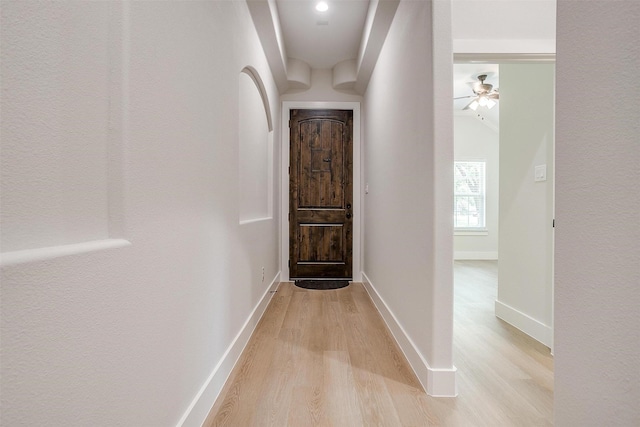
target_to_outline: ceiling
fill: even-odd
[[[358,93],[364,93],[374,68],[399,4],[401,0],[325,0],[329,7],[326,12],[319,12],[314,8],[319,0],[253,0],[247,2],[252,18],[278,88],[282,94],[289,90],[309,89],[311,85],[311,69],[331,69],[333,73],[333,85],[336,90],[354,90]]]
[[[302,82],[302,87],[310,87],[310,69],[334,69],[334,84],[338,75],[348,85],[340,88],[353,88],[360,93],[364,92],[400,0],[325,0],[329,7],[327,12],[319,12],[314,8],[319,0],[256,0],[248,2],[249,7],[279,89],[284,92],[293,85]],[[452,34],[454,51],[475,54],[492,52],[513,53],[537,53],[555,51],[555,0],[452,0]],[[488,74],[487,82],[498,88],[498,64],[467,63],[454,65],[454,97],[471,95],[472,91],[467,83],[474,81],[479,74]],[[497,124],[497,106],[490,110],[483,108],[481,112]],[[468,104],[468,100],[454,101],[454,110],[460,111]]]
[[[287,56],[304,61],[312,68],[319,69],[331,68],[338,63],[348,59],[354,59],[358,57],[370,0],[326,0],[329,6],[329,10],[325,12],[319,12],[315,10],[316,0],[277,0],[278,13]]]
[[[546,53],[555,51],[555,18],[556,0],[451,0],[453,51],[473,53],[490,52]],[[324,0],[330,6],[327,12],[317,12],[314,7],[319,0],[261,0],[275,3],[287,57],[303,60],[312,68],[331,68],[343,60],[359,58],[363,42],[366,38],[365,27],[374,10],[390,0]]]
[[[276,0],[277,11],[282,33],[282,38],[287,57],[304,61],[313,69],[330,69],[342,61],[358,58],[362,42],[370,4],[370,0],[326,0],[329,6],[327,12],[319,12],[314,8],[319,0]],[[498,87],[498,64],[454,64],[453,86],[454,98],[473,94],[468,82],[474,82],[479,74],[488,74],[486,82]],[[489,125],[498,126],[498,105],[490,110],[481,107],[476,111],[466,109],[465,114],[474,115]],[[453,100],[454,111],[461,111],[472,99]]]
[[[487,42],[502,40],[515,40],[519,42],[548,40],[555,43],[556,31],[556,0],[452,0],[452,31],[454,40],[477,40]],[[492,52],[491,48],[484,52]]]

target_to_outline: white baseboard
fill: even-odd
[[[209,413],[236,363],[249,340],[258,322],[264,313],[270,300],[271,291],[276,290],[280,282],[280,272],[278,272],[273,280],[248,318],[241,329],[207,379],[177,424],[177,427],[201,427]]]
[[[552,349],[553,333],[552,328],[525,314],[508,305],[496,300],[495,303],[495,315],[506,322],[548,347]]]
[[[456,379],[456,368],[448,369],[435,369],[430,367],[427,361],[404,330],[393,313],[377,291],[366,274],[362,271],[363,282],[366,289],[385,322],[416,375],[427,393],[432,396],[443,397],[454,397],[457,395]]]
[[[454,260],[498,260],[498,251],[454,251]]]

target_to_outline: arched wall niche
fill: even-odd
[[[270,106],[268,98],[264,84],[258,73],[252,66],[247,66],[241,71],[250,77],[253,81],[261,97],[263,104],[267,121],[269,133],[273,131],[273,126]]]
[[[270,107],[263,82],[256,70],[251,67],[244,67],[240,73],[238,81],[239,87],[239,127],[238,131],[239,141],[239,221],[240,225],[273,219],[273,128]]]

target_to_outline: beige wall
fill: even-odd
[[[550,347],[552,346],[552,315],[553,287],[552,280],[553,234],[552,222],[553,218],[554,142],[554,78],[555,70],[553,64],[500,64],[500,129],[499,278],[496,311],[497,315]],[[534,169],[540,165],[546,165],[546,181],[534,182]]]

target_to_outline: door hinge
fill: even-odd
[[[288,221],[290,221],[290,212],[288,215]]]
[[[288,124],[289,128],[291,128],[291,121],[290,119]]]
[[[553,219],[552,222],[552,228],[555,228],[555,219]]]
[[[291,261],[289,258],[288,262],[288,266],[290,269],[291,265]]]
[[[288,172],[290,176],[290,167],[288,167]]]

